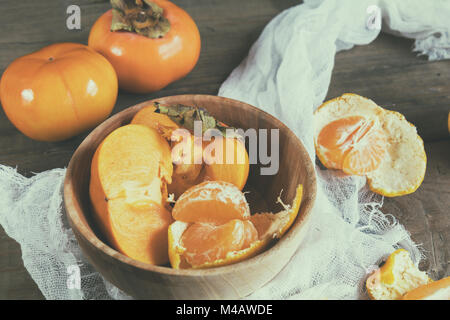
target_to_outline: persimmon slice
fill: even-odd
[[[166,184],[171,181],[172,167],[170,148],[167,141],[155,130],[142,125],[130,124],[116,129],[106,137],[97,149],[92,160],[89,190],[92,204],[98,224],[112,247],[131,258],[147,263],[160,265],[168,262],[167,229],[173,221],[170,213],[164,206],[167,195]]]
[[[325,166],[329,168],[340,169],[349,174],[362,175],[377,169],[384,157],[386,152],[386,138],[384,133],[376,122],[361,116],[351,116],[335,120],[326,125],[320,132],[318,136],[317,142],[320,152],[319,152]]]
[[[191,266],[195,266],[213,262],[220,259],[225,259],[228,253],[244,249],[250,246],[252,242],[256,241],[258,237],[256,229],[250,221],[246,221],[234,219],[222,225],[217,226],[212,224],[202,223],[195,223],[188,227],[181,237],[182,244],[185,249],[184,256],[186,260]]]
[[[176,203],[172,211],[172,215],[175,220],[186,222],[199,222],[217,224],[223,224],[233,219],[248,219],[250,216],[250,210],[244,194],[234,185],[230,183],[222,181],[206,181],[192,187],[182,194]]]

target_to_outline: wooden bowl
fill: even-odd
[[[83,252],[96,269],[109,281],[128,294],[139,299],[236,299],[249,295],[275,277],[289,261],[307,232],[311,213],[316,194],[316,179],[313,164],[302,143],[285,125],[272,116],[252,106],[239,101],[216,96],[200,95],[179,95],[151,100],[126,109],[105,121],[90,133],[75,152],[68,166],[64,186],[64,200],[68,219]],[[91,159],[98,146],[107,135],[118,127],[128,124],[136,113],[154,101],[169,104],[183,104],[203,107],[218,119],[236,128],[279,129],[279,170],[276,175],[268,176],[260,175],[259,169],[262,165],[255,164],[250,166],[250,175],[246,185],[265,199],[272,212],[279,212],[281,207],[275,201],[282,191],[282,200],[286,203],[292,203],[298,183],[304,185],[304,194],[299,214],[290,230],[271,248],[253,258],[231,265],[215,268],[199,270],[176,270],[169,267],[151,265],[134,260],[118,252],[106,243],[95,225],[89,197],[89,186]]]

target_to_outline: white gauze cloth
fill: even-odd
[[[302,4],[283,11],[268,24],[244,61],[231,74],[220,89],[219,95],[241,100],[267,111],[288,125],[303,142],[311,157],[315,159],[313,143],[313,112],[324,100],[329,86],[335,55],[338,51],[370,43],[380,32],[377,18],[380,11],[385,32],[415,39],[414,51],[428,56],[430,60],[450,58],[450,2],[443,0],[428,1],[416,0],[307,0]],[[416,264],[423,257],[417,246],[412,242],[408,233],[391,215],[381,213],[383,198],[367,190],[365,178],[343,175],[316,167],[318,179],[318,193],[309,232],[291,260],[276,278],[247,298],[259,299],[365,299],[364,281],[368,273],[384,258],[399,246],[409,250]],[[46,299],[125,299],[129,297],[106,281],[84,258],[66,221],[62,199],[62,187],[65,169],[56,169],[37,174],[30,178],[23,177],[12,168],[0,165],[0,222],[7,234],[20,244],[24,264]],[[81,289],[67,282],[73,266],[79,266],[81,273]]]

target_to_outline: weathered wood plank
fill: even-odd
[[[400,221],[411,234],[413,240],[422,246],[426,259],[424,259],[421,267],[429,272],[432,278],[439,279],[450,275],[450,166],[450,139],[438,142],[430,143],[426,144],[426,151],[428,159],[426,176],[422,185],[415,193],[405,196],[393,198],[386,198],[382,211],[387,214],[392,214]]]
[[[0,299],[41,299],[44,297],[23,265],[20,247],[18,243],[6,235],[3,228],[0,225]]]
[[[385,108],[401,112],[411,122],[418,128],[418,132],[425,141],[435,141],[449,138],[447,119],[450,108],[450,60],[429,62],[423,57],[417,57],[417,54],[412,52],[413,42],[412,40],[382,34],[372,44],[356,47],[351,50],[338,53],[336,57],[336,63],[327,98],[338,96],[345,92],[352,92],[370,98]]]

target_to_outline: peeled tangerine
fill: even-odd
[[[173,221],[170,211],[166,207],[167,192],[166,187],[171,181],[172,171],[171,152],[168,142],[154,129],[142,125],[130,124],[117,129],[108,135],[96,150],[91,166],[91,176],[89,190],[92,204],[98,224],[109,242],[115,249],[132,258],[150,264],[162,265],[168,263],[168,240],[167,229]]]
[[[176,221],[169,226],[169,256],[172,267],[176,269],[185,268],[203,268],[214,267],[231,264],[253,256],[265,249],[273,239],[280,238],[289,228],[293,223],[298,213],[302,196],[302,185],[298,186],[292,207],[284,205],[285,210],[276,214],[270,213],[255,214],[251,215],[244,194],[233,184],[221,181],[206,181],[187,190],[176,203],[172,212],[173,217]]]
[[[419,270],[412,261],[408,252],[403,249],[398,249],[389,256],[384,265],[372,273],[366,281],[366,288],[371,299],[378,300],[396,300],[400,299],[406,294],[419,287],[431,284],[433,280],[428,277],[426,273]]]
[[[426,156],[422,139],[418,135],[415,127],[410,123],[399,113],[383,109],[370,100],[355,94],[345,94],[340,97],[327,101],[317,109],[314,115],[316,154],[324,166],[331,169],[338,169],[352,175],[365,175],[372,191],[385,196],[397,196],[412,193],[419,187],[424,178],[426,166]]]

